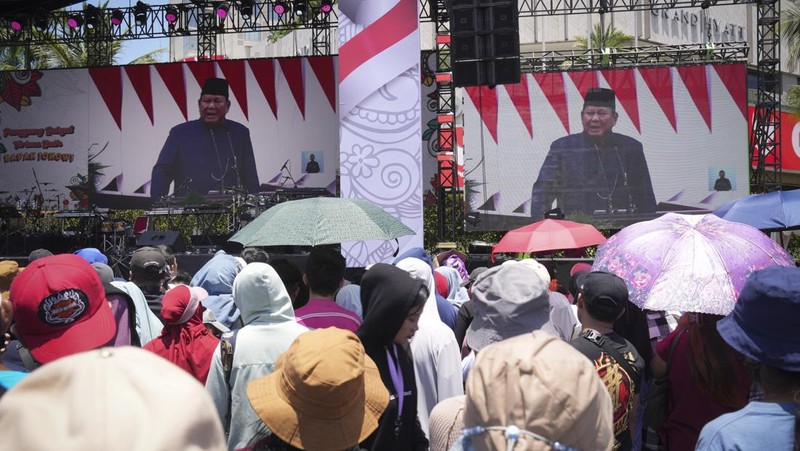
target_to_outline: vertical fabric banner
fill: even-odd
[[[417,0],[340,0],[339,31],[340,44],[339,61],[340,178],[341,197],[366,200],[382,207],[415,231],[415,235],[399,238],[400,252],[412,247],[421,247],[423,243],[421,129],[420,42]],[[351,266],[363,266],[373,263],[390,261],[397,250],[398,242],[343,242],[342,251]]]

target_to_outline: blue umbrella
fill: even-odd
[[[727,220],[747,224],[763,231],[776,231],[800,228],[800,190],[792,190],[790,191],[776,191],[768,193],[750,195],[728,203],[715,210],[713,214]]]

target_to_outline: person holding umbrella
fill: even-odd
[[[800,408],[797,403],[800,390],[800,341],[797,331],[800,326],[800,269],[793,267],[771,267],[752,274],[741,291],[732,313],[716,324],[721,338],[744,358],[756,379],[760,382],[763,389],[763,401],[752,401],[740,410],[723,415],[708,424],[702,429],[696,449],[702,451],[738,449],[791,450],[800,447]]]

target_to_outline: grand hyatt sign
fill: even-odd
[[[674,21],[694,27],[698,27],[703,22],[700,13],[683,10],[679,10],[666,8],[660,9],[652,9],[651,14],[656,17]],[[711,27],[712,32],[730,36],[730,40],[745,41],[744,26],[724,22],[720,20],[705,16],[705,26],[702,31],[704,31]]]

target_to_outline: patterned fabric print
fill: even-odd
[[[613,404],[614,435],[616,436],[627,430],[629,423],[629,414],[633,407],[633,402],[634,382],[624,369],[610,356],[602,352],[600,357],[593,362],[600,377],[607,388],[611,397]],[[630,361],[628,354],[623,356]]]

